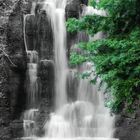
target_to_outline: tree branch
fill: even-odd
[[[10,63],[15,67],[16,67],[18,66],[14,64],[7,53],[1,48],[0,49],[3,53],[5,57],[7,57]]]

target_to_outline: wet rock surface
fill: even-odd
[[[8,86],[9,88],[8,81],[8,72],[9,68],[7,64],[7,61],[8,59],[6,55],[7,51],[6,52],[7,44],[6,38],[7,30],[7,26],[10,13],[11,14],[15,4],[17,0],[1,0],[0,3],[0,140],[10,140],[12,136],[11,133],[10,123],[11,121],[10,107],[8,91]]]
[[[140,105],[139,101],[136,101],[133,106],[133,108],[135,108],[134,112],[132,113],[127,113],[127,112],[123,110],[120,114],[116,116],[116,125],[115,123],[116,128],[115,137],[119,138],[121,140],[139,140],[140,138],[140,132],[139,134],[140,130],[140,111],[139,107]]]
[[[39,98],[39,106],[38,104],[39,109],[39,113],[36,119],[37,125],[37,130],[36,135],[40,137],[44,135],[44,129],[43,129],[45,121],[49,119],[49,115],[51,110],[52,110],[53,106],[54,92],[54,64],[53,60],[41,60],[39,63],[38,73],[39,81],[39,92],[40,90],[39,95],[40,93]]]
[[[36,50],[39,54],[40,59],[53,59],[53,37],[50,23],[47,16],[45,11],[41,11],[41,7],[40,8],[37,4],[37,10],[38,10],[42,12],[38,12],[37,11],[35,15],[29,15],[25,20],[26,25],[25,26],[25,32],[26,36],[27,48],[29,50]]]
[[[82,1],[80,0],[72,0],[67,2],[66,11],[66,19],[71,18],[79,18],[80,14],[82,10],[81,3],[82,5]]]
[[[11,60],[13,64],[8,64],[9,66],[9,70],[8,74],[9,76],[8,80],[9,88],[9,93],[10,103],[11,113],[13,117],[13,119],[17,119],[19,118],[22,111],[24,110],[25,106],[26,96],[24,88],[24,84],[26,75],[27,64],[26,57],[23,34],[23,15],[29,12],[30,10],[31,5],[27,6],[27,4],[25,1],[19,0],[15,6],[15,7],[9,18],[7,29],[7,50]]]
[[[26,11],[25,8],[26,7],[24,2],[23,1],[13,0],[4,0],[0,1],[0,44],[1,42],[0,49],[0,65],[1,63],[0,70],[0,140],[10,140],[14,137],[14,133],[18,133],[17,134],[16,138],[20,129],[17,127],[18,123],[14,120],[18,119],[19,120],[20,113],[22,112],[24,101],[24,97],[25,97],[23,89],[24,75],[24,73],[26,69],[25,55],[23,49],[24,45],[22,41],[22,13]],[[22,123],[19,125],[22,126]]]

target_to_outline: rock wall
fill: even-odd
[[[21,114],[25,108],[26,97],[26,93],[25,89],[24,84],[26,77],[27,62],[26,57],[24,42],[23,37],[23,15],[29,13],[30,11],[31,5],[32,4],[28,2],[23,0],[19,0],[15,5],[15,6],[12,12],[9,17],[7,29],[7,47],[6,49],[9,56],[10,62],[7,62],[8,68],[8,88],[7,93],[9,101],[10,109],[10,114],[11,118],[10,122],[11,134],[11,138],[17,137],[21,137],[23,134],[23,121],[21,118]]]
[[[15,8],[9,17],[9,20],[7,30],[7,48],[8,54],[10,57],[11,62],[12,60],[12,64],[8,63],[8,90],[7,92],[9,101],[11,117],[11,138],[15,138],[22,137],[23,135],[23,116],[22,114],[26,108],[27,93],[26,90],[25,85],[27,65],[28,61],[26,51],[26,47],[24,41],[24,16],[30,13],[32,5],[32,1],[28,0],[30,1],[19,0],[15,6]],[[40,13],[38,14],[36,13],[35,17],[33,16],[26,18],[26,25],[25,32],[28,50],[33,51],[31,50],[36,50],[39,54],[40,61],[39,68],[38,79],[40,79],[40,86],[39,84],[40,92],[40,101],[39,105],[41,109],[40,110],[39,115],[40,121],[38,118],[38,125],[41,127],[43,121],[44,121],[46,114],[46,112],[41,110],[43,108],[47,108],[48,104],[50,104],[49,95],[52,94],[51,88],[49,86],[51,82],[48,83],[48,81],[53,81],[49,79],[44,78],[48,75],[43,76],[45,75],[44,74],[48,73],[51,66],[44,63],[43,64],[41,60],[52,59],[53,54],[51,53],[53,52],[52,45],[53,47],[52,42],[50,29],[51,29],[46,16],[45,13]],[[42,135],[40,130],[38,135]],[[43,96],[46,94],[48,96]],[[53,80],[53,75],[52,78]],[[48,114],[48,109],[47,112]]]
[[[133,108],[135,109],[133,113],[130,113],[126,112],[125,107],[124,109],[120,114],[116,115],[116,130],[115,137],[119,138],[121,140],[140,140],[140,107],[139,109],[140,105],[140,102],[138,100],[133,104]]]
[[[7,64],[7,60],[9,63],[9,60],[7,54],[7,49],[6,51],[7,45],[6,37],[7,31],[7,25],[9,17],[10,13],[11,14],[14,7],[14,4],[18,1],[16,0],[1,0],[0,3],[0,140],[10,140],[12,136],[11,135],[11,131],[10,124],[11,120],[10,107],[8,95],[8,72],[9,68]]]

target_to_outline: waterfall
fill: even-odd
[[[36,118],[38,114],[37,103],[39,96],[38,79],[37,75],[38,69],[38,63],[39,59],[38,56],[38,52],[34,50],[29,50],[27,43],[26,36],[26,20],[32,16],[34,16],[35,3],[33,1],[32,7],[31,14],[24,15],[24,26],[23,30],[24,36],[24,40],[25,48],[27,56],[28,61],[27,64],[26,80],[26,84],[27,100],[27,111],[26,109],[23,115],[23,123],[24,133],[24,137],[34,137],[36,133],[37,126],[36,125]]]
[[[65,12],[66,0],[45,0],[44,10],[46,10],[46,12],[50,20],[53,31],[54,40],[55,56],[55,93],[55,107],[56,109],[67,103],[66,83],[68,69],[67,66],[66,48],[66,34],[65,17]]]
[[[104,90],[99,91],[99,83],[100,79],[97,80],[97,84],[93,85],[89,83],[90,79],[89,78],[80,80],[75,78],[75,76],[78,72],[86,72],[91,70],[94,66],[90,62],[85,63],[77,68],[73,69],[69,69],[67,59],[66,35],[65,16],[65,8],[67,1],[65,0],[44,0],[42,3],[42,9],[40,10],[45,10],[48,19],[51,24],[51,26],[53,33],[54,58],[55,74],[55,107],[54,111],[50,115],[50,119],[45,121],[44,129],[45,135],[41,138],[36,136],[36,117],[39,111],[36,106],[38,95],[37,71],[38,69],[38,54],[35,50],[29,51],[27,45],[25,31],[26,26],[24,26],[24,37],[25,45],[28,56],[28,68],[27,73],[28,85],[27,89],[28,95],[28,110],[25,111],[24,116],[24,127],[25,137],[30,137],[34,140],[56,140],[60,139],[69,140],[75,139],[80,140],[118,140],[113,138],[114,128],[114,117],[110,115],[110,111],[104,105]],[[67,83],[72,84],[70,83],[75,83],[75,79],[77,80],[77,87],[74,87],[73,91],[75,95],[75,99],[69,99],[67,88]],[[25,23],[28,15],[26,15],[24,21]],[[82,38],[83,34],[78,35]],[[100,14],[100,11],[96,11],[97,12]],[[89,12],[85,11],[85,16],[87,12]],[[49,61],[47,60],[41,60],[44,61]],[[72,88],[74,86],[69,86]],[[26,25],[26,23],[23,24]]]
[[[114,129],[113,130],[114,124],[114,117],[111,116],[110,113],[109,109],[104,106],[104,95],[102,90],[100,91],[98,90],[99,86],[99,82],[95,85],[90,84],[89,81],[91,79],[84,79],[80,80],[79,81],[79,85],[77,91],[77,100],[72,102],[70,102],[64,105],[56,112],[52,113],[50,121],[49,121],[45,124],[45,128],[46,134],[44,140],[48,139],[49,138],[55,139],[59,138],[70,139],[86,139],[90,138],[98,140],[100,137],[100,139],[109,140],[113,137]],[[86,72],[91,69],[92,65],[92,64],[88,62],[86,63],[85,63],[79,68],[80,72]],[[73,73],[75,70],[71,72],[73,76]],[[71,78],[72,81],[75,78]]]
[[[28,59],[29,63],[27,65],[27,76],[26,74],[27,78],[26,77],[27,81],[26,88],[27,90],[27,98],[28,106],[34,107],[34,105],[35,107],[38,99],[38,84],[37,77],[38,61],[38,53],[35,51],[27,51],[27,53],[29,60]]]
[[[28,61],[27,67],[26,82],[27,99],[27,110],[24,112],[23,119],[24,136],[26,137],[30,137],[35,136],[36,129],[36,125],[35,120],[38,113],[38,109],[36,108],[37,106],[38,96],[39,98],[38,92],[39,94],[38,87],[37,75],[38,61],[38,54],[37,52],[33,50],[34,51],[27,51]]]
[[[108,109],[104,107],[103,93],[99,93],[98,89],[98,85],[92,86],[94,85],[89,84],[89,79],[79,81],[79,84],[77,96],[77,100],[73,102],[68,102],[67,98],[66,85],[66,81],[68,73],[67,63],[66,56],[66,49],[65,51],[66,45],[65,43],[66,37],[64,13],[64,10],[63,1],[59,2],[59,7],[56,2],[57,1],[50,1],[52,2],[46,0],[47,5],[48,4],[45,8],[49,8],[46,10],[49,17],[52,25],[54,36],[55,55],[56,79],[56,96],[55,100],[56,105],[55,112],[50,115],[50,120],[46,123],[44,127],[46,132],[45,135],[44,139],[53,138],[51,139],[63,138],[67,139],[68,138],[76,138],[81,137],[85,138],[90,137],[102,137],[107,138],[109,139],[113,137],[113,122],[114,118],[110,116],[109,110]],[[85,71],[87,70],[87,65],[83,65],[81,69]],[[52,11],[54,12],[49,12]]]
[[[28,14],[24,15],[23,20],[23,28],[24,42],[26,54],[28,51],[28,49],[26,37],[26,22],[27,18],[30,18],[31,16],[35,16],[35,11],[36,3],[34,2],[32,3],[31,14]]]

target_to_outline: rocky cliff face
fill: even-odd
[[[121,113],[116,116],[116,130],[115,137],[119,138],[121,140],[140,140],[140,110],[139,105],[140,107],[140,102],[138,101],[137,100],[133,106],[135,109],[136,110],[132,113],[127,113],[126,111],[122,111]]]
[[[8,68],[6,60],[8,60],[7,56],[6,52],[7,54],[6,48],[7,44],[6,39],[7,29],[7,25],[9,16],[11,13],[13,9],[16,2],[16,0],[1,0],[0,3],[0,140],[7,140],[11,139],[11,134],[10,123],[11,117],[10,112],[10,108],[9,99],[7,93],[8,85],[7,81],[8,75]]]

